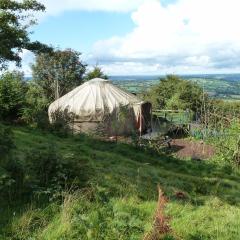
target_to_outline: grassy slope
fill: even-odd
[[[84,175],[82,184],[88,187],[87,193],[77,193],[71,196],[67,196],[62,206],[52,203],[47,208],[41,209],[30,206],[27,211],[20,205],[21,211],[13,217],[13,209],[5,209],[5,218],[1,218],[2,226],[0,232],[1,239],[82,239],[127,239],[125,240],[140,239],[150,230],[156,205],[157,195],[156,187],[159,183],[170,200],[167,207],[167,213],[171,218],[171,224],[174,235],[181,239],[197,240],[202,239],[226,240],[239,239],[240,229],[240,210],[239,206],[240,194],[240,175],[232,172],[229,168],[224,168],[210,161],[201,162],[177,159],[164,155],[160,156],[156,154],[143,151],[124,144],[107,143],[81,136],[63,139],[24,128],[16,128],[14,132],[16,137],[17,154],[23,157],[30,148],[38,147],[47,142],[51,142],[58,147],[64,157],[65,161],[72,160],[76,161],[76,166],[80,164],[81,168],[80,174]],[[175,197],[175,191],[184,191],[188,197],[184,200],[180,200]],[[3,224],[7,217],[10,224]]]

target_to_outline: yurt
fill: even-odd
[[[130,134],[134,131],[141,133],[145,132],[151,128],[151,104],[148,102],[141,101],[138,97],[114,85],[108,80],[97,78],[95,78],[77,87],[73,90],[50,104],[48,111],[50,122],[54,121],[53,116],[55,112],[61,111],[73,115],[72,127],[75,132],[83,132],[87,133],[100,132],[110,135],[116,134],[120,135],[125,134]]]

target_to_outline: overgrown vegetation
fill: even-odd
[[[213,144],[218,147],[218,154],[216,157],[220,164],[227,162],[231,165],[233,169],[237,169],[239,168],[240,160],[240,124],[239,119],[234,119],[230,122],[225,122],[224,118],[222,122],[222,123],[218,125],[215,129],[215,125],[211,125],[203,130],[205,141],[207,141]]]
[[[53,133],[59,136],[65,137],[71,133],[72,135],[74,130],[73,127],[74,120],[76,116],[72,113],[67,111],[68,110],[62,111],[61,109],[57,109],[56,111],[51,113],[51,123],[49,123],[48,130]]]
[[[23,78],[23,74],[22,74],[18,72],[7,72],[0,76],[0,120],[8,121],[12,121],[20,119],[22,115],[22,110],[25,105],[26,101],[25,95],[27,91],[27,85]]]
[[[36,24],[36,20],[33,18],[33,14],[29,14],[29,12],[35,13],[39,12],[43,12],[45,9],[44,5],[34,0],[25,0],[21,1],[9,0],[0,0],[0,27],[1,31],[0,36],[0,70],[6,67],[8,62],[14,62],[18,65],[22,64],[21,63],[21,53],[23,49],[26,49],[36,53],[45,52],[50,52],[52,49],[46,45],[41,43],[37,41],[33,42],[30,39],[28,30],[30,26]]]
[[[32,127],[35,127],[40,129],[45,130],[49,128],[49,121],[47,111],[49,103],[49,99],[45,96],[43,89],[33,81],[34,82],[29,82],[27,86],[28,88],[25,97],[25,104],[22,109],[22,116],[21,118],[24,123]]]
[[[24,1],[0,0],[0,24],[1,30],[0,69],[6,67],[7,61],[14,61],[19,65],[21,61],[20,53],[24,48],[37,53],[36,62],[33,66],[33,80],[28,82],[24,80],[23,74],[18,72],[5,72],[0,78],[0,143],[0,239],[13,240],[57,240],[62,239],[135,240],[139,239],[148,240],[198,240],[202,239],[215,240],[231,240],[239,238],[240,228],[240,174],[239,170],[240,158],[240,140],[239,103],[210,100],[201,87],[193,83],[172,75],[161,80],[158,85],[153,87],[145,94],[145,98],[153,103],[154,107],[159,109],[190,110],[195,114],[198,125],[194,131],[199,131],[201,140],[214,144],[217,153],[211,160],[178,159],[173,152],[163,150],[159,142],[143,144],[135,132],[132,136],[132,143],[106,142],[90,136],[69,134],[74,116],[67,112],[57,111],[51,116],[52,124],[49,123],[47,110],[50,103],[86,80],[97,77],[108,78],[98,66],[86,73],[86,65],[81,61],[79,52],[70,49],[62,50],[54,50],[38,42],[31,42],[27,30],[33,20],[28,14],[30,10],[36,12],[45,10],[44,5],[32,0]],[[129,108],[124,108],[114,116],[115,122],[107,119],[104,127],[110,129],[116,137],[123,131],[131,129]]]
[[[178,109],[184,110],[189,109],[196,113],[200,109],[202,101],[203,96],[203,92],[201,88],[196,84],[192,82],[182,79],[177,76],[173,75],[168,75],[165,79],[160,79],[159,84],[154,86],[148,91],[144,94],[145,99],[146,99],[152,103],[154,108],[159,109],[169,109],[174,110]]]
[[[6,200],[1,201],[2,214],[0,232],[2,239],[77,239],[80,235],[82,239],[142,239],[152,231],[154,215],[156,210],[157,195],[157,187],[159,183],[169,200],[166,206],[165,215],[170,217],[171,232],[162,239],[237,239],[239,232],[239,222],[240,212],[238,203],[240,199],[239,186],[240,175],[236,169],[232,169],[231,164],[227,161],[221,162],[185,160],[181,160],[164,154],[159,154],[149,149],[144,150],[127,144],[119,143],[103,142],[83,135],[61,138],[50,134],[42,133],[38,130],[32,130],[21,127],[14,127],[13,131],[15,148],[10,147],[14,152],[13,156],[18,156],[18,164],[24,168],[21,189],[18,185],[18,202],[13,201],[12,194],[7,202],[2,190],[0,196]]]
[[[83,81],[83,76],[86,70],[86,65],[80,60],[81,53],[77,51],[71,49],[61,50],[57,49],[49,53],[44,53],[37,55],[35,64],[32,65],[33,78],[35,83],[40,87],[41,87],[45,97],[51,102],[64,95],[76,87],[80,85]]]
[[[239,132],[239,123],[234,121],[225,125],[225,135],[221,137],[222,141],[216,138],[207,138],[218,146],[219,152],[212,160],[198,161],[183,159],[178,159],[152,146],[142,148],[136,137],[132,145],[120,143],[105,142],[82,135],[71,136],[63,134],[67,123],[60,112],[55,117],[56,130],[51,132],[49,127],[45,131],[23,127],[6,127],[1,124],[0,139],[0,148],[1,152],[0,173],[2,219],[0,221],[0,236],[4,239],[76,239],[81,235],[81,239],[187,239],[236,239],[239,233],[239,186],[240,174],[238,169],[239,159],[239,141],[236,137]],[[28,99],[25,110],[33,105],[40,110],[46,103],[33,97]],[[158,183],[160,184],[169,200],[168,204],[164,207],[165,201],[161,194],[159,203],[156,208]],[[29,86],[27,94],[37,94],[36,85]],[[34,118],[29,122],[38,122]],[[213,125],[208,122],[207,128]]]

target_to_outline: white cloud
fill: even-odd
[[[179,73],[204,71],[202,72],[240,71],[240,60],[238,60],[240,55],[240,31],[237,25],[240,21],[240,15],[238,11],[240,8],[240,0],[179,0],[175,3],[164,7],[158,0],[149,0],[140,5],[132,14],[132,19],[136,25],[135,29],[130,33],[122,37],[118,36],[108,39],[96,42],[89,59],[93,61],[97,59],[109,73],[116,73],[119,68],[118,75],[125,68],[132,72],[143,72],[154,70],[163,73],[171,71]]]
[[[94,45],[90,54],[83,58],[91,64],[99,63],[108,74],[144,74],[187,73],[240,72],[240,31],[237,24],[240,22],[240,15],[238,12],[240,8],[240,0],[178,0],[173,4],[165,5],[161,4],[161,0],[40,0],[47,6],[47,15],[56,15],[69,10],[95,11],[132,12],[132,20],[135,24],[135,28],[129,33],[124,36],[113,36],[113,38],[97,41]],[[29,64],[34,57],[27,52],[23,52],[23,68],[28,76],[31,72]]]

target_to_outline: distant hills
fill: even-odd
[[[193,81],[200,85],[211,97],[229,100],[240,100],[240,74],[197,74],[195,75],[180,75],[180,77]],[[138,93],[145,91],[156,84],[157,84],[160,78],[164,78],[164,75],[134,75],[128,76],[120,75],[118,76],[112,76],[108,77],[113,81],[113,83],[131,92]],[[28,81],[32,79],[31,77],[25,77]]]
[[[194,74],[190,75],[177,75],[179,76],[186,79],[198,78],[200,79],[204,78],[211,79],[215,79],[231,81],[240,81],[240,74]],[[116,75],[114,76],[110,76],[110,79],[115,81],[116,80],[125,80],[129,81],[138,80],[157,80],[160,78],[162,78],[166,76],[164,75]]]
[[[180,75],[182,78],[193,81],[200,85],[211,97],[229,100],[240,100],[240,74],[200,74],[198,75]],[[159,79],[164,77],[163,75],[161,76],[111,76],[110,78],[114,83],[127,90],[132,92],[139,93],[145,90],[158,83]]]

